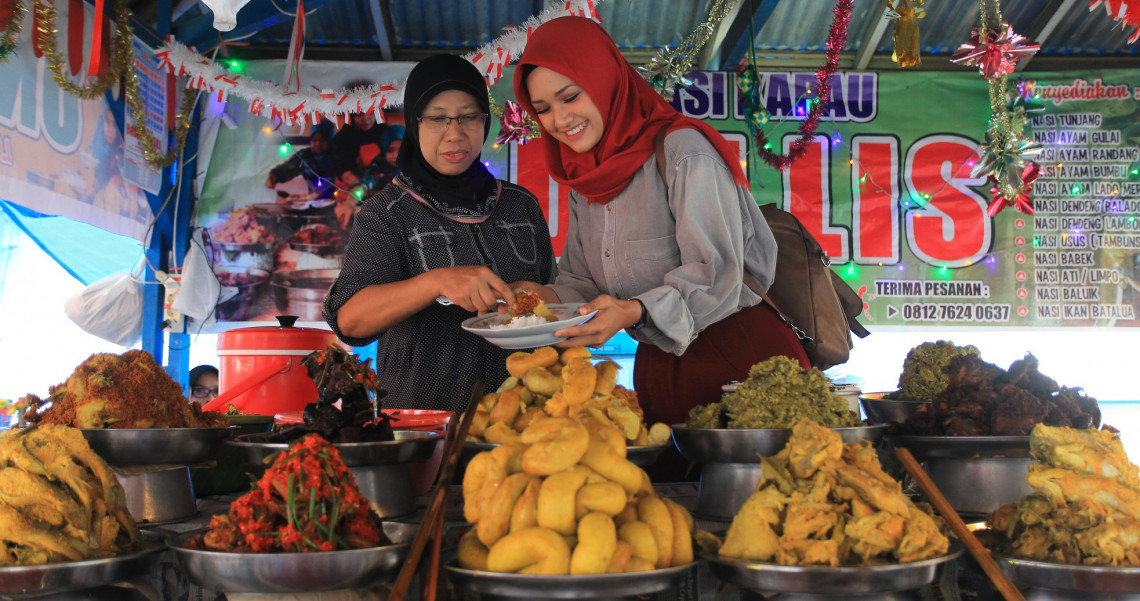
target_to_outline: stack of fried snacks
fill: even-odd
[[[580,418],[588,416],[621,431],[631,446],[661,445],[667,443],[672,433],[668,426],[660,423],[647,428],[635,392],[616,384],[619,365],[608,359],[593,365],[590,351],[583,347],[569,348],[560,354],[552,347],[542,347],[532,353],[516,352],[507,357],[506,366],[510,376],[497,391],[484,396],[477,407],[470,431],[470,441],[500,443],[519,442],[521,433],[533,422],[546,417],[563,417]]]
[[[836,432],[803,418],[794,428],[788,444],[776,456],[761,458],[762,476],[757,488],[737,513],[719,550],[720,557],[788,565],[854,566],[913,562],[946,554],[949,541],[927,509],[919,508],[902,493],[900,484],[882,470],[871,443],[844,443]]]
[[[1055,427],[1037,424],[1030,435],[1031,455],[1037,460],[1030,465],[1027,480],[1034,492],[1015,503],[1005,505],[992,512],[989,519],[990,531],[982,533],[982,540],[1000,553],[1028,559],[1060,563],[1113,566],[1140,567],[1140,479],[1137,466],[1129,461],[1117,434],[1112,431]]]
[[[622,432],[587,415],[580,420],[567,417],[548,417],[532,424],[521,433],[519,442],[508,442],[473,457],[463,479],[464,517],[475,526],[460,539],[458,558],[461,568],[499,572],[553,575],[637,572],[686,564],[693,561],[692,535],[695,527],[689,512],[674,502],[657,496],[645,471],[626,459],[626,437]]]
[[[31,565],[109,557],[133,550],[140,545],[139,531],[127,510],[124,490],[104,460],[93,452],[82,434],[73,428],[50,423],[19,430],[10,430],[0,433],[0,565]]]

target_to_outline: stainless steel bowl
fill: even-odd
[[[225,441],[238,429],[234,426],[210,428],[84,429],[80,430],[94,452],[112,465],[187,465],[205,462],[214,459]]]
[[[530,575],[471,570],[461,568],[451,563],[445,566],[447,576],[457,590],[497,596],[536,599],[612,599],[652,594],[673,587],[695,563],[643,572],[591,575]]]
[[[868,393],[860,396],[858,400],[869,419],[877,423],[902,423],[921,406],[930,406],[929,402],[925,403],[883,398],[887,393]]]
[[[227,279],[225,274],[231,274],[237,276],[245,276],[245,283],[236,285],[230,284],[237,288],[237,294],[223,302],[217,304],[216,309],[217,319],[225,321],[240,321],[246,318],[257,299],[261,294],[270,276],[268,271],[251,267],[235,267],[225,268],[219,267],[214,271],[220,280]]]
[[[435,431],[405,430],[394,430],[395,440],[391,441],[348,443],[333,443],[348,467],[371,466],[403,464],[426,460],[432,456],[437,445],[443,442],[443,433]],[[253,442],[246,440],[236,439],[228,441],[228,444],[243,451],[243,458],[248,465],[263,466],[266,459],[288,449],[289,443],[285,442],[277,443]]]
[[[773,592],[842,596],[880,594],[919,588],[935,580],[942,565],[959,557],[963,552],[962,546],[952,540],[949,552],[943,556],[916,562],[854,567],[790,566],[733,560],[702,552],[699,556],[708,562],[714,575],[719,579],[754,592]]]
[[[1029,436],[936,436],[902,435],[890,434],[886,440],[895,446],[908,449],[916,459],[921,460],[936,458],[956,458],[997,457],[1016,458],[1029,456]]]
[[[671,426],[673,439],[680,453],[691,461],[702,463],[741,463],[758,464],[758,456],[770,456],[780,451],[787,443],[791,436],[792,429],[720,429],[690,428],[679,424]],[[886,428],[885,423],[866,426],[831,428],[839,434],[845,443],[868,441],[876,442],[882,438]]]
[[[1009,557],[995,554],[994,556],[1008,576],[1020,587],[1047,589],[1080,593],[1078,598],[1089,599],[1121,599],[1113,595],[1133,595],[1127,598],[1132,598],[1140,592],[1140,567],[1119,567],[1061,564]]]
[[[276,307],[286,314],[298,316],[302,321],[312,321],[321,320],[321,306],[328,290],[335,281],[340,271],[339,269],[312,269],[281,272],[276,272],[271,276],[270,283],[274,290]]]
[[[300,593],[353,588],[378,580],[395,573],[402,563],[418,528],[417,524],[386,521],[383,525],[385,533],[396,544],[369,548],[307,553],[244,553],[213,551],[186,548],[185,541],[203,531],[188,532],[171,537],[168,543],[191,582],[203,588],[234,593],[258,593],[269,594]]]
[[[87,589],[129,580],[147,571],[150,563],[157,553],[165,549],[166,545],[159,542],[150,542],[140,551],[107,558],[37,565],[0,567],[0,595],[46,594]]]
[[[942,493],[953,509],[964,517],[984,517],[1002,505],[1016,502],[1033,491],[1027,482],[1027,477],[1031,458],[940,458],[926,460],[923,466],[932,481]]]

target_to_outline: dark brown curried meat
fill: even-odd
[[[933,398],[930,405],[921,406],[898,430],[906,434],[958,436],[1025,436],[1038,424],[1079,428],[1094,428],[1100,425],[1100,412],[1095,399],[1083,394],[1079,388],[1061,387],[1052,379],[1038,372],[1038,360],[1030,354],[1012,363],[1008,371],[986,362],[975,354],[954,357],[945,368],[949,383],[948,387]]]

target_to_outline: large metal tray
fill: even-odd
[[[690,428],[679,424],[671,426],[673,439],[679,451],[685,458],[698,463],[740,463],[759,464],[758,456],[771,456],[780,451],[791,437],[792,429],[722,429]],[[876,442],[882,438],[886,429],[885,424],[832,428],[847,443],[867,441]]]
[[[333,444],[348,467],[357,467],[402,464],[426,460],[432,456],[437,444],[442,444],[443,436],[440,431],[394,430],[395,440],[387,441]],[[275,443],[251,442],[240,438],[226,442],[243,452],[242,457],[247,464],[255,466],[263,466],[266,459],[286,450],[289,446],[288,442]]]
[[[888,442],[898,447],[907,448],[917,460],[939,458],[1016,458],[1029,456],[1029,436],[931,436],[891,434],[887,436]]]
[[[191,549],[184,546],[186,540],[203,532],[202,530],[175,535],[167,541],[191,582],[203,588],[233,593],[258,593],[269,594],[300,593],[353,588],[381,579],[399,569],[416,534],[418,524],[384,521],[384,532],[396,544],[369,548],[307,553],[240,553]]]
[[[701,551],[698,555],[708,562],[713,574],[719,579],[755,592],[776,592],[843,596],[881,594],[916,589],[934,581],[942,564],[955,559],[964,552],[959,542],[951,541],[950,552],[940,557],[915,562],[870,566],[847,567],[807,566],[789,566],[727,559]]]
[[[659,445],[639,446],[628,446],[626,457],[630,462],[641,467],[647,467],[652,466],[660,455],[668,445],[663,444]],[[469,459],[480,452],[492,450],[500,445],[496,443],[466,441],[464,444],[463,456]]]
[[[60,592],[87,589],[129,580],[145,572],[153,555],[167,548],[165,544],[155,541],[147,544],[142,550],[114,557],[39,565],[0,567],[0,595],[21,595],[28,594],[43,595]]]
[[[80,430],[94,452],[112,465],[190,465],[213,460],[221,450],[223,442],[239,429],[235,426],[213,428],[85,429]]]
[[[1062,564],[1023,559],[993,554],[1006,573],[1018,586],[1062,590],[1083,593],[1087,595],[1128,594],[1136,595],[1140,592],[1140,567],[1120,567]]]
[[[447,576],[458,590],[488,595],[537,599],[608,599],[651,594],[673,587],[695,563],[643,572],[591,575],[529,575],[471,570],[461,568],[450,562],[445,568]]]

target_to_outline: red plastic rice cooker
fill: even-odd
[[[219,335],[217,353],[220,359],[219,382],[219,398],[232,397],[226,401],[245,413],[267,415],[302,410],[306,404],[316,401],[318,393],[301,360],[314,351],[322,351],[328,344],[338,342],[335,334],[329,330],[314,328],[292,327],[296,318],[288,319],[282,315],[279,326],[252,327],[230,330]]]

